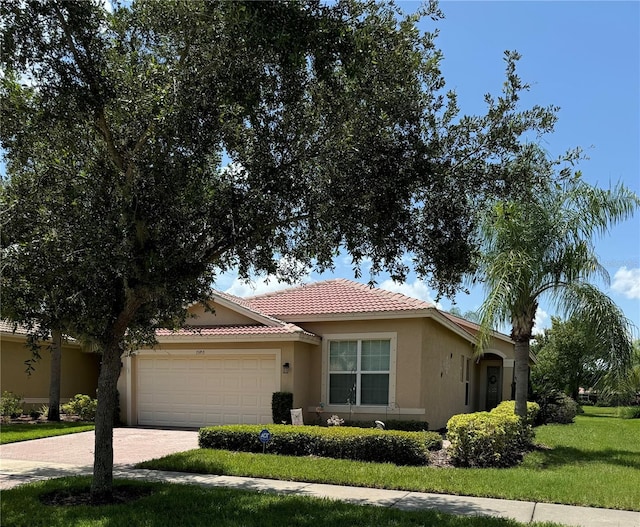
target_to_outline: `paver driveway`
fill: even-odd
[[[93,464],[95,433],[91,431],[9,444],[0,445],[0,489],[8,488],[22,482],[38,479],[52,469],[67,471],[71,474],[90,471]],[[163,430],[143,428],[115,428],[114,433],[114,468],[127,468],[139,462],[164,456],[173,453],[197,448],[197,431],[171,430]]]

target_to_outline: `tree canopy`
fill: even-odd
[[[121,355],[143,342],[152,343],[157,326],[172,327],[184,321],[186,304],[206,297],[218,272],[237,267],[242,277],[254,272],[273,272],[283,256],[324,270],[340,250],[351,255],[356,273],[363,258],[371,258],[373,274],[383,270],[400,279],[408,270],[402,258],[407,250],[416,253],[417,271],[443,293],[454,291],[475,258],[476,205],[491,197],[512,197],[530,187],[537,174],[515,169],[509,161],[522,154],[520,138],[525,132],[547,133],[555,122],[554,108],[518,109],[519,93],[526,88],[515,72],[516,53],[506,54],[507,77],[501,97],[488,96],[485,116],[460,116],[454,93],[446,93],[433,33],[421,34],[416,25],[421,16],[440,17],[436,4],[408,16],[390,2],[234,2],[154,0],[117,4],[110,13],[98,3],[78,0],[32,0],[3,4],[0,97],[0,139],[8,172],[0,196],[2,204],[3,316],[43,328],[53,324],[66,333],[93,343],[101,350],[93,492],[95,497],[110,493],[113,461],[112,442],[113,411]]]
[[[593,326],[577,314],[568,320],[564,321],[557,317],[552,317],[552,326],[536,337],[532,345],[532,350],[538,360],[532,370],[531,378],[533,391],[542,395],[553,392],[563,392],[578,401],[579,388],[604,388],[608,383],[609,378],[608,374],[611,370],[610,359],[611,347],[602,346],[597,335],[593,334]]]

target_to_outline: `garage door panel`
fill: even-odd
[[[138,423],[143,425],[195,427],[220,424],[250,424],[271,423],[271,397],[276,388],[276,355],[213,356],[201,357],[178,357],[168,354],[161,357],[138,356],[137,361],[137,389]]]

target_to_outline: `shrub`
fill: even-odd
[[[527,402],[527,412],[526,423],[532,426],[535,425],[537,419],[540,412],[540,405],[535,402]],[[515,401],[511,400],[503,401],[497,406],[491,412],[495,413],[499,413],[503,412],[511,414],[515,414]]]
[[[539,424],[549,424],[553,423],[562,424],[568,424],[573,422],[578,412],[578,405],[575,400],[561,392],[552,392],[543,396],[539,397],[540,411],[538,421]]]
[[[17,395],[9,391],[4,391],[0,397],[0,414],[4,420],[11,418],[19,417],[22,414],[23,410],[21,405],[23,401],[22,396]]]
[[[524,421],[520,423],[520,429],[517,448],[523,451],[529,450],[533,446],[534,434],[533,428],[540,412],[540,406],[534,402],[527,402],[527,416]],[[491,413],[510,415],[515,415],[515,401],[511,400],[501,402],[498,406],[491,410]]]
[[[443,439],[440,433],[432,431],[430,432],[426,431],[422,433],[424,433],[425,441],[425,445],[428,451],[436,451],[441,449],[443,444]]]
[[[455,415],[447,423],[447,437],[451,444],[449,451],[454,465],[466,467],[504,467],[516,465],[522,459],[523,445],[528,437],[523,428],[531,428],[512,412],[502,409],[497,411]]]
[[[374,462],[388,462],[400,465],[424,465],[428,463],[427,440],[425,433],[417,432],[388,431],[373,429],[361,429],[346,427],[332,427],[269,425],[272,438],[264,447],[258,438],[262,425],[230,425],[202,428],[199,432],[199,447],[204,448],[212,448],[236,451],[259,452],[265,451],[274,454],[300,456],[313,455],[332,458]]]
[[[289,392],[274,392],[272,396],[272,419],[274,423],[278,423],[291,424],[291,414],[290,412],[293,407],[293,394]]]
[[[640,419],[640,406],[632,406],[628,407],[622,407],[618,408],[617,413],[619,418],[626,419]]]
[[[424,421],[406,420],[384,420],[385,428],[387,430],[410,431],[417,432],[428,431],[428,422]],[[374,427],[374,423],[371,421],[359,421],[345,420],[342,426],[365,428],[369,428]]]
[[[94,421],[97,407],[97,399],[94,399],[87,395],[77,394],[67,403],[62,405],[62,409],[66,414],[77,415],[82,421]]]

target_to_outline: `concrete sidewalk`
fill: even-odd
[[[355,504],[391,507],[403,510],[435,509],[450,514],[472,516],[490,516],[511,519],[524,523],[549,521],[570,526],[595,527],[640,527],[640,512],[624,511],[518,501],[387,490],[251,478],[142,470],[121,464],[114,467],[114,477],[196,485],[207,487],[224,487],[256,491],[334,499]],[[35,462],[31,460],[0,459],[0,489],[10,488],[24,483],[57,477],[76,475],[90,475],[93,467],[60,463]]]

